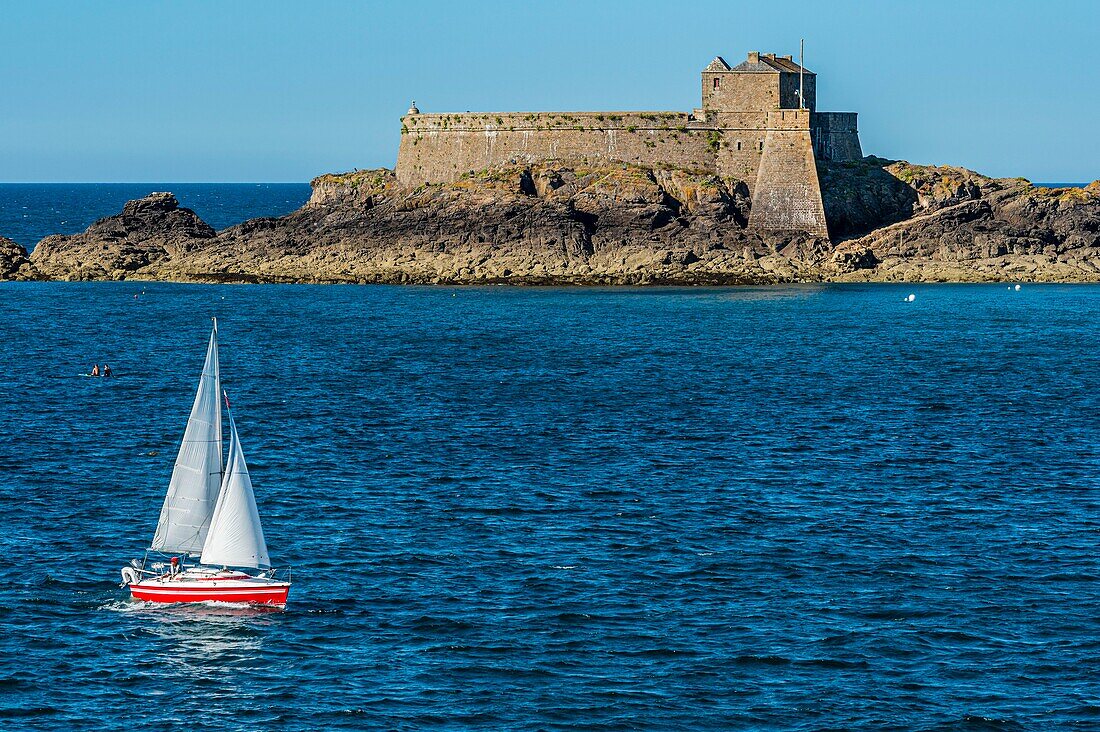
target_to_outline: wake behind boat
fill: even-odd
[[[152,543],[143,560],[134,560],[121,570],[124,588],[128,586],[134,599],[156,602],[190,602],[213,601],[286,605],[290,585],[288,569],[284,580],[271,566],[252,485],[227,397],[221,392],[218,354],[217,325],[215,320],[199,385]],[[230,442],[227,466],[223,467],[222,440],[222,396],[229,419]],[[150,553],[159,558],[150,563]]]

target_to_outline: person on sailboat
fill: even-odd
[[[94,364],[90,374],[90,376],[96,377],[100,376],[100,373],[98,364]]]
[[[170,574],[174,575],[178,573],[179,561],[179,556],[172,556],[170,562]]]

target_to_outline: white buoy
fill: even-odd
[[[1014,289],[1017,291],[1019,291],[1021,290],[1021,286],[1020,284],[1016,284]]]
[[[910,293],[905,299],[906,301],[911,302],[915,301],[915,294]]]

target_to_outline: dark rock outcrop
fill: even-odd
[[[83,233],[70,236],[56,235],[45,238],[34,249],[32,260],[39,273],[46,278],[65,279],[121,279],[138,272],[146,272],[172,258],[185,255],[212,241],[216,236],[215,230],[199,218],[191,209],[180,208],[177,198],[171,193],[151,193],[146,197],[126,203],[121,214],[97,220]]]
[[[288,217],[253,219],[217,233],[168,194],[156,194],[128,203],[120,215],[99,220],[81,235],[47,237],[30,256],[39,277],[72,279],[115,278],[273,282],[719,284],[846,280],[941,280],[976,281],[1006,279],[1100,281],[1100,181],[1085,189],[1042,189],[1019,179],[991,179],[966,170],[867,158],[859,163],[822,166],[821,172],[834,240],[793,233],[755,232],[746,227],[750,202],[746,184],[695,171],[617,165],[597,167],[514,166],[482,171],[449,184],[403,188],[388,169],[319,177],[309,203]]]
[[[854,273],[851,278],[881,280],[962,281],[1034,280],[1041,281],[1100,281],[1100,180],[1085,188],[1038,188],[1021,179],[986,179],[972,187],[946,176],[914,216],[847,243],[850,247],[861,247],[873,253],[877,265]]]
[[[17,243],[0,235],[0,280],[13,280],[32,279],[36,276],[34,270],[30,263],[27,251]]]

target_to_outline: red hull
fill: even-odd
[[[288,599],[289,585],[249,588],[240,587],[214,588],[151,587],[131,584],[130,588],[133,598],[150,602],[173,603],[214,601],[232,603],[245,603],[285,605]]]

